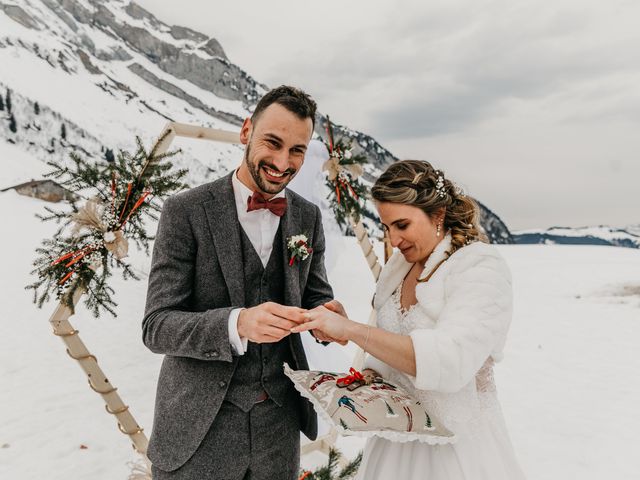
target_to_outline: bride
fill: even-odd
[[[348,319],[343,309],[334,301],[330,306],[335,312],[321,306],[307,313],[307,322],[292,331],[317,329],[338,342],[354,341],[368,353],[364,372],[366,379],[381,376],[406,388],[459,437],[455,444],[433,445],[417,442],[394,442],[378,437],[367,440],[358,480],[418,479],[439,480],[519,480],[524,478],[512,447],[497,398],[493,375],[493,362],[501,360],[512,313],[512,295],[510,273],[504,261],[494,247],[484,242],[477,223],[478,206],[426,161],[401,161],[390,166],[374,185],[372,192],[380,217],[393,246],[398,249],[383,269],[376,290],[374,305],[377,311],[378,327],[371,327]]]

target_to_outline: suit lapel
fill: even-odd
[[[288,203],[287,210],[281,219],[282,233],[282,243],[284,263],[283,267],[284,269],[285,287],[284,296],[286,305],[297,306],[301,306],[301,297],[299,277],[300,277],[300,264],[297,260],[293,265],[289,266],[290,256],[287,245],[287,239],[291,237],[305,232],[301,232],[301,219],[299,206],[287,189],[286,194]]]
[[[233,306],[245,306],[245,298],[244,271],[242,257],[240,233],[240,224],[238,218],[232,184],[232,173],[212,183],[210,191],[214,199],[205,204],[206,214],[213,239],[220,267],[222,271],[227,289]]]

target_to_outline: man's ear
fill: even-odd
[[[247,145],[251,136],[253,125],[251,118],[247,117],[244,121],[240,133],[240,140],[242,144]]]

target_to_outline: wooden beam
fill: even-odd
[[[205,127],[198,126],[179,123],[174,122],[170,124],[177,136],[198,139],[204,139],[214,141],[236,144],[241,143],[239,132],[230,131]]]

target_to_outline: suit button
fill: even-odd
[[[268,363],[268,359],[267,357],[263,357],[263,363],[266,364]]]
[[[209,352],[205,352],[204,355],[206,358],[210,358],[211,357],[211,353]]]
[[[217,351],[213,351],[212,353],[211,351],[211,357],[216,358],[220,355],[219,354]]]
[[[224,388],[226,386],[226,382],[225,381],[222,381],[218,382],[218,384],[220,388]]]

